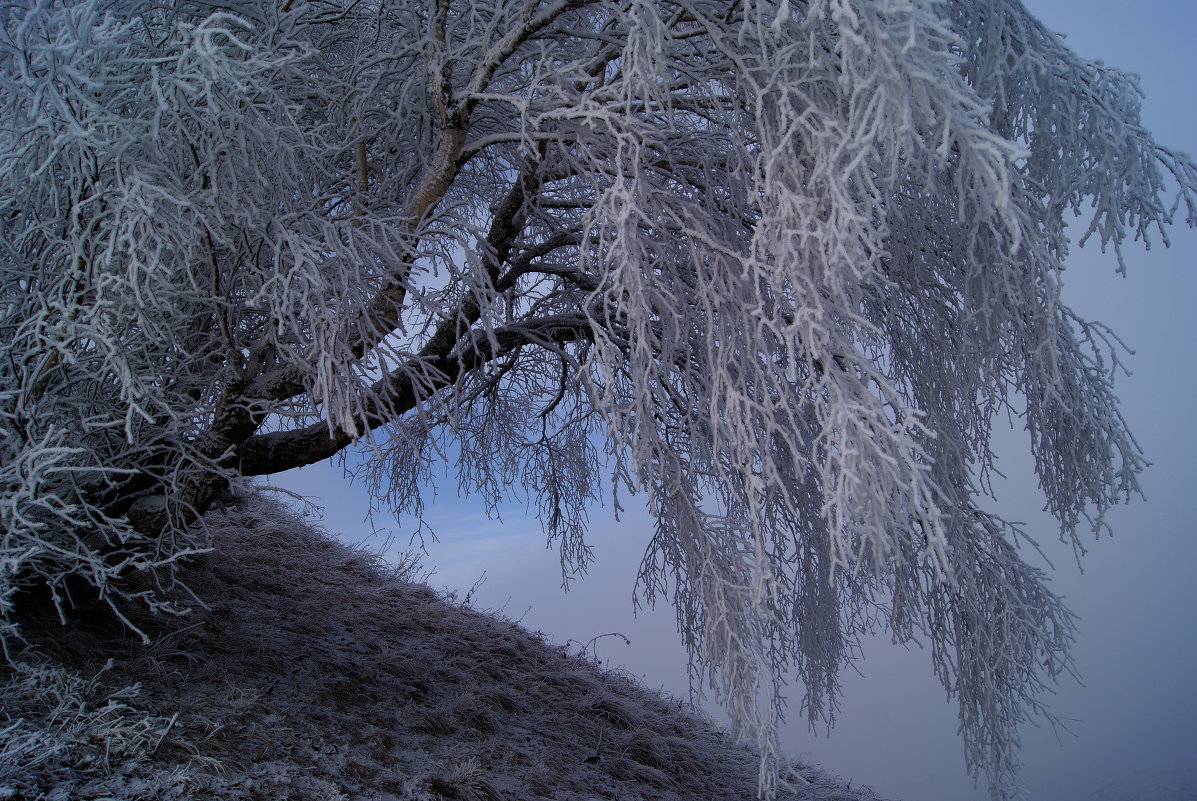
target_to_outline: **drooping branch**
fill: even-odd
[[[766,792],[785,678],[798,676],[810,720],[830,717],[854,638],[873,624],[889,626],[898,640],[928,637],[939,677],[959,697],[971,768],[1008,787],[1018,731],[1050,674],[1067,666],[1068,614],[1011,544],[1019,532],[985,511],[993,414],[1023,414],[1047,503],[1069,537],[1132,493],[1144,461],[1113,396],[1120,342],[1101,327],[1073,316],[1063,301],[1064,211],[1094,207],[1092,232],[1113,245],[1167,226],[1181,204],[1197,222],[1197,165],[1155,143],[1140,124],[1137,88],[1124,74],[1077,58],[1012,0],[954,0],[948,3],[497,0],[297,5],[242,0],[223,6],[103,0],[94,4],[42,3],[0,19],[0,342],[0,514],[13,547],[0,562],[50,585],[80,573],[106,593],[133,564],[164,571],[192,535],[187,527],[227,481],[324,460],[369,435],[398,507],[413,511],[442,438],[456,438],[458,480],[491,500],[522,484],[566,553],[585,561],[584,512],[598,473],[592,438],[605,433],[617,482],[645,492],[659,523],[640,587],[672,599],[698,676],[760,745]]]

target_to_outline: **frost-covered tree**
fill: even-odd
[[[1084,233],[1121,257],[1124,240],[1164,236],[1178,209],[1197,223],[1197,168],[1141,128],[1134,78],[1073,54],[1014,0],[399,0],[43,1],[0,9],[0,369],[0,637],[7,650],[19,640],[20,599],[37,589],[65,609],[82,586],[123,615],[135,601],[166,608],[175,561],[204,544],[194,523],[233,478],[278,472],[363,446],[375,495],[399,514],[418,515],[434,461],[452,459],[462,488],[495,503],[512,490],[531,499],[568,572],[586,567],[586,509],[603,484],[646,495],[657,526],[639,575],[642,600],[672,599],[694,679],[762,749],[762,789],[771,790],[784,682],[797,679],[811,724],[834,716],[841,671],[863,633],[884,626],[898,641],[929,640],[937,674],[958,704],[968,763],[1001,797],[1013,787],[1019,724],[1043,710],[1038,693],[1069,665],[1073,619],[1038,570],[1020,558],[1017,529],[985,509],[992,419],[1014,413],[1029,430],[1040,484],[1066,540],[1103,527],[1106,510],[1135,493],[1143,459],[1118,410],[1112,386],[1120,345],[1104,326],[1078,318],[1060,299],[1068,211],[1085,215]]]

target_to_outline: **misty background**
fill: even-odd
[[[1101,254],[1095,243],[1073,251],[1065,277],[1064,301],[1083,317],[1108,323],[1134,353],[1118,383],[1123,412],[1152,465],[1141,478],[1146,497],[1114,511],[1108,518],[1116,536],[1086,540],[1088,552],[1080,561],[1058,538],[1058,526],[1042,509],[1024,430],[999,427],[1000,468],[1006,475],[991,510],[1025,525],[1052,564],[1024,548],[1024,557],[1050,571],[1053,585],[1079,617],[1080,632],[1073,653],[1084,684],[1065,677],[1048,703],[1068,724],[1072,734],[1043,727],[1023,730],[1023,781],[1030,801],[1074,801],[1130,773],[1177,761],[1192,761],[1197,748],[1197,517],[1197,312],[1197,234],[1176,228],[1168,250],[1156,238],[1148,252],[1138,243],[1127,247],[1128,276],[1117,276],[1113,254]],[[668,604],[631,615],[635,572],[653,526],[640,497],[619,497],[625,510],[616,522],[609,494],[590,516],[594,563],[587,576],[563,592],[560,564],[532,512],[519,502],[503,506],[500,520],[489,520],[477,498],[457,498],[455,476],[433,469],[442,477],[435,494],[428,490],[425,522],[438,539],[424,539],[431,586],[455,591],[478,608],[497,611],[556,642],[592,652],[605,666],[635,675],[651,688],[686,697],[686,661]],[[781,737],[788,755],[820,763],[831,772],[900,801],[980,801],[989,797],[983,783],[976,787],[965,772],[955,707],[932,674],[928,651],[895,647],[884,634],[866,643],[862,659],[842,677],[844,691],[834,729],[811,731],[797,706],[802,688],[792,688],[793,704]],[[1030,0],[1028,8],[1080,54],[1139,74],[1146,97],[1142,122],[1163,144],[1197,156],[1197,41],[1197,5],[1190,0]],[[391,518],[385,509],[366,520],[369,503],[362,487],[343,479],[339,465],[325,463],[272,477],[271,483],[302,494],[324,507],[323,525],[344,540],[395,556],[408,549],[416,520]]]

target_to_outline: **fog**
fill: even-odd
[[[1175,230],[1172,248],[1129,246],[1127,278],[1116,275],[1113,254],[1103,256],[1093,244],[1072,254],[1063,299],[1083,316],[1108,322],[1135,352],[1119,384],[1124,413],[1152,465],[1142,479],[1146,497],[1110,515],[1115,537],[1092,541],[1079,567],[1071,549],[1059,543],[1055,522],[1042,512],[1022,429],[1001,432],[1002,469],[1007,475],[993,511],[1027,524],[1053,565],[1053,584],[1079,616],[1080,633],[1074,653],[1084,684],[1065,678],[1049,705],[1070,720],[1071,734],[1033,727],[1023,733],[1024,783],[1031,801],[1071,801],[1146,765],[1189,758],[1197,748],[1197,582],[1192,581],[1197,555],[1197,416],[1194,412],[1197,332],[1197,235]],[[470,599],[476,607],[493,609],[574,649],[591,648],[599,659],[677,695],[686,693],[685,659],[667,606],[633,619],[631,597],[636,568],[652,525],[635,499],[623,499],[627,512],[617,524],[609,501],[591,515],[595,564],[587,577],[562,593],[560,566],[533,516],[521,504],[503,508],[502,521],[488,520],[477,502],[455,496],[456,480],[447,477],[426,519],[439,538],[426,543],[425,565],[436,570],[429,583],[465,594],[486,574]],[[844,676],[844,697],[834,730],[810,732],[795,707],[783,736],[789,754],[804,755],[854,783],[867,783],[884,797],[909,801],[971,801],[989,796],[965,774],[955,710],[932,675],[926,652],[894,647],[883,637],[868,643],[859,673]],[[1141,74],[1145,100],[1144,124],[1165,144],[1197,155],[1197,96],[1190,82],[1197,69],[1197,13],[1190,2],[1036,1],[1029,8],[1082,54]],[[325,526],[353,542],[367,540],[365,494],[341,479],[336,466],[319,465],[274,477],[273,482],[313,497],[325,507]],[[374,549],[405,550],[414,521],[388,519],[384,513],[373,521],[396,537],[388,547],[383,536],[369,540]]]

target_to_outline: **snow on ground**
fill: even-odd
[[[209,608],[178,620],[155,621],[154,643],[143,647],[112,624],[60,627],[51,616],[24,625],[40,653],[0,677],[0,799],[247,799],[308,801],[375,800],[616,799],[620,801],[755,798],[758,757],[706,723],[682,701],[661,696],[510,623],[462,606],[330,537],[271,500],[251,494],[207,519],[215,550],[187,567],[182,580]],[[869,789],[848,787],[810,766],[794,766],[778,797],[811,801],[878,801]]]

